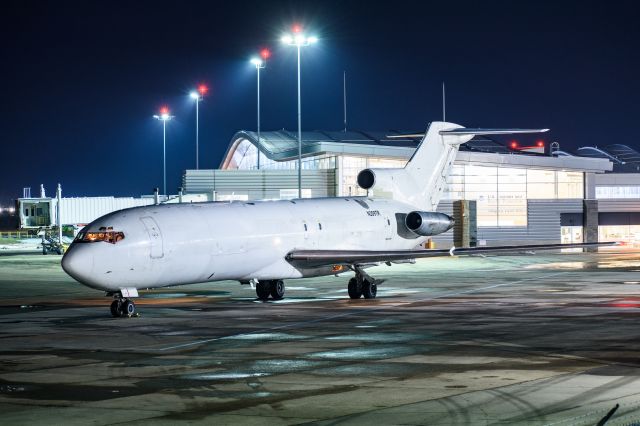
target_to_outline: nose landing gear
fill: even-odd
[[[110,310],[113,317],[117,318],[122,317],[126,317],[130,318],[139,316],[136,309],[135,303],[131,300],[123,296],[121,292],[109,294],[107,295],[112,295],[114,299],[110,306]]]
[[[284,297],[285,291],[285,283],[281,280],[263,280],[256,283],[256,293],[259,300],[266,301],[271,296],[275,300],[280,300]]]
[[[375,279],[365,273],[361,267],[354,265],[353,269],[356,273],[356,276],[350,279],[347,286],[349,297],[352,299],[358,299],[364,296],[365,299],[375,299],[377,295],[377,286],[383,282],[382,280]]]

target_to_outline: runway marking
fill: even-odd
[[[308,325],[315,324],[326,321],[351,316],[360,315],[366,312],[373,312],[390,308],[403,306],[435,300],[479,292],[486,290],[507,286],[514,285],[524,282],[571,273],[573,271],[561,271],[563,272],[552,273],[530,278],[526,278],[519,280],[497,284],[461,291],[428,297],[409,302],[403,302],[388,304],[381,306],[374,306],[366,308],[311,320],[290,324],[285,324],[268,328],[259,329],[254,331],[200,340],[156,349],[160,351],[166,351],[194,346],[222,340],[240,336],[262,333],[290,328],[301,328]]]

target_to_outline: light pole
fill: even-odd
[[[190,92],[190,97],[195,100],[196,104],[196,170],[200,169],[199,168],[199,103],[203,100],[203,96],[208,92],[208,87],[203,84],[199,85],[197,90]]]
[[[295,25],[293,28],[293,35],[289,34],[284,35],[281,39],[282,43],[291,46],[295,46],[297,49],[297,96],[298,118],[298,198],[302,198],[301,187],[301,148],[302,144],[301,139],[301,100],[300,77],[300,64],[301,48],[305,47],[317,42],[317,37],[312,36],[308,37],[303,34],[299,25]]]
[[[175,117],[170,115],[168,107],[165,106],[160,109],[160,114],[152,116],[157,120],[162,121],[163,125],[163,185],[164,183],[163,190],[165,197],[166,195],[166,122]]]
[[[249,61],[255,66],[257,73],[257,137],[258,141],[257,150],[257,169],[260,170],[260,144],[261,138],[260,115],[260,70],[266,67],[266,59],[270,57],[270,53],[268,49],[263,49],[260,54],[262,58],[258,58],[254,57]]]

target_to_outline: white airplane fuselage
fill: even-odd
[[[100,242],[74,242],[64,257],[63,266],[67,272],[83,284],[105,291],[117,291],[122,288],[142,289],[184,284],[225,280],[273,280],[334,274],[342,271],[329,267],[298,270],[285,259],[287,254],[294,250],[371,250],[402,250],[414,248],[429,238],[401,232],[405,215],[416,208],[395,200],[358,197],[335,198],[221,203],[168,204],[132,208],[112,213],[98,219],[85,228],[82,233],[97,232],[101,229],[111,229],[123,232],[124,238],[116,243]]]
[[[357,182],[372,197],[355,197],[223,203],[169,204],[134,208],[111,213],[96,220],[82,230],[63,258],[62,265],[66,272],[81,283],[114,295],[110,313],[115,316],[133,316],[135,307],[128,297],[136,297],[139,289],[224,280],[253,281],[259,299],[281,299],[284,295],[284,279],[298,278],[334,274],[351,269],[356,273],[347,286],[349,298],[376,298],[378,281],[362,270],[371,263],[405,261],[426,255],[424,250],[412,251],[431,236],[445,232],[453,226],[453,219],[436,211],[459,146],[478,134],[536,133],[547,129],[467,129],[454,123],[432,121],[420,144],[403,169],[365,169],[358,174]],[[446,250],[439,255],[452,254]]]

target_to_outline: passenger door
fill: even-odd
[[[148,216],[146,217],[141,217],[140,219],[144,225],[149,236],[150,242],[150,258],[162,258],[164,254],[163,251],[163,241],[161,231],[157,223],[154,218]]]

